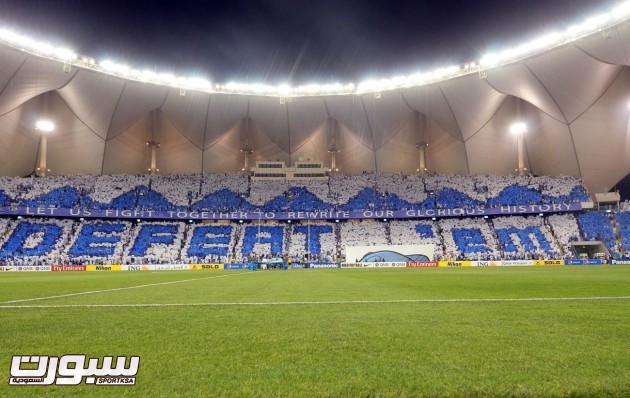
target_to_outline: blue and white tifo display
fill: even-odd
[[[272,258],[290,259],[295,264],[333,264],[347,260],[352,262],[469,260],[473,261],[543,259],[569,259],[574,256],[572,243],[584,240],[600,241],[612,258],[618,259],[630,252],[629,216],[624,212],[608,213],[582,210],[582,206],[589,198],[582,181],[575,177],[543,177],[410,175],[365,173],[358,175],[333,174],[324,181],[256,181],[243,174],[158,176],[138,175],[25,178],[0,178],[0,263],[29,265],[78,264],[146,264],[261,263]],[[400,245],[427,248],[402,252],[391,248]],[[363,253],[352,253],[352,248],[370,245]]]
[[[434,220],[393,220],[385,222],[374,220],[351,220],[339,223],[327,221],[304,221],[291,223],[274,221],[251,222],[193,223],[178,221],[149,221],[56,219],[34,218],[12,219],[0,218],[0,229],[4,232],[0,241],[0,263],[17,265],[98,264],[229,263],[261,262],[271,258],[291,259],[294,263],[369,262],[414,262],[448,260],[472,260],[573,259],[571,243],[583,240],[585,235],[603,243],[613,259],[619,259],[629,252],[628,228],[620,226],[618,220],[630,218],[625,211],[613,215],[602,214],[594,219],[591,213],[551,215],[547,217],[533,216],[513,216],[489,218],[446,218]],[[366,247],[365,242],[374,243]]]

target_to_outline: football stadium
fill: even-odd
[[[630,388],[630,1],[578,22],[568,28],[481,56],[478,61],[400,76],[360,82],[294,86],[219,82],[143,69],[108,59],[95,59],[15,31],[0,29],[0,393],[7,396],[443,397],[628,397]]]

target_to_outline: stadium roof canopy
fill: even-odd
[[[0,175],[30,175],[35,171],[41,132],[35,130],[35,122],[43,117],[55,122],[56,130],[47,137],[48,163],[52,175],[89,174],[146,173],[150,162],[149,141],[159,141],[158,166],[162,173],[185,172],[222,173],[240,171],[243,164],[242,148],[253,149],[252,161],[280,159],[288,163],[310,159],[330,163],[330,148],[338,149],[337,164],[342,172],[372,171],[414,173],[418,169],[419,144],[428,144],[428,172],[464,174],[512,174],[517,166],[515,137],[509,132],[511,123],[522,121],[528,125],[525,138],[526,168],[537,175],[581,175],[591,192],[607,191],[630,172],[630,24],[625,14],[624,19],[601,23],[593,32],[544,45],[532,53],[505,59],[493,56],[478,64],[442,71],[444,76],[422,76],[332,88],[336,92],[292,91],[285,88],[276,93],[263,88],[256,94],[238,86],[210,85],[199,90],[185,84],[156,84],[152,76],[121,76],[112,65],[101,64],[60,53],[50,56],[50,49],[28,48],[0,39]]]

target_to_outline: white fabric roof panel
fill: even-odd
[[[201,150],[204,148],[204,140],[206,121],[210,98],[210,94],[191,91],[183,93],[186,95],[168,95],[165,102],[161,108],[166,117],[171,121],[173,125],[181,134],[185,136],[196,146]]]
[[[248,112],[250,99],[246,96],[232,95],[212,95],[210,99],[210,105],[208,109],[206,126],[203,149],[207,148],[222,137],[246,116],[248,116]],[[240,150],[240,145],[237,149]]]
[[[264,97],[201,93],[187,90],[182,97],[179,89],[125,80],[74,66],[68,74],[61,63],[26,54],[0,45],[0,175],[25,175],[34,171],[39,138],[32,127],[48,106],[59,132],[49,140],[49,166],[54,174],[99,173],[147,173],[151,153],[145,143],[152,138],[163,144],[158,151],[158,168],[164,172],[233,172],[241,169],[244,160],[240,148],[247,143],[243,118],[251,117],[249,145],[254,151],[250,162],[279,159],[291,164],[300,158],[330,162],[327,118],[334,118],[339,128],[337,163],[343,172],[380,171],[415,171],[418,164],[417,142],[421,140],[420,127],[415,121],[414,110],[428,117],[428,167],[430,172],[467,174],[488,173],[509,174],[516,168],[516,148],[508,129],[519,117],[528,123],[529,131],[526,136],[527,159],[534,173],[582,175],[590,189],[606,190],[630,172],[628,134],[630,76],[630,29],[625,24],[612,30],[612,39],[599,34],[509,65],[488,70],[484,80],[476,73],[429,85],[381,92],[379,98],[374,94],[287,98],[283,105],[278,97]],[[515,106],[516,98],[520,98],[520,114]]]
[[[418,167],[418,155],[419,151],[415,146],[419,141],[418,133],[413,129],[416,127],[412,117],[408,117],[404,125],[397,129],[395,135],[391,136],[388,140],[380,146],[376,153],[377,164],[379,172],[389,172],[393,173],[402,172],[408,174],[415,173]]]
[[[446,132],[458,139],[463,141],[461,129],[442,91],[438,85],[431,85],[422,87],[402,89],[401,93],[406,102],[415,110],[438,122]]]
[[[605,192],[630,172],[630,111],[628,107],[628,96],[630,92],[630,69],[625,68],[623,72],[602,97],[577,120],[571,125],[583,178],[585,179],[588,188],[593,192]],[[619,101],[620,97],[624,101]]]
[[[130,128],[133,125],[142,117],[154,110],[160,108],[165,101],[168,94],[176,91],[175,89],[149,84],[127,81],[124,86],[118,99],[109,126],[107,140],[111,139]]]
[[[612,37],[602,39],[603,35],[595,35],[591,37],[587,37],[575,45],[592,56],[604,62],[620,65],[630,65],[630,25],[624,25],[611,30]]]
[[[302,146],[317,132],[319,127],[326,121],[328,115],[323,98],[313,97],[307,97],[303,98],[295,98],[290,100],[287,105],[289,124],[291,153],[293,153]]]
[[[609,86],[621,70],[621,66],[603,63],[589,56],[574,46],[566,46],[536,57],[530,58],[524,61],[554,99],[563,113],[567,123],[571,123],[590,106],[596,101]]]
[[[153,137],[154,140],[160,143],[160,147],[156,151],[156,157],[159,170],[161,174],[178,173],[200,173],[202,169],[202,150],[192,142],[184,135],[165,117],[164,112],[159,112],[158,120],[160,124]]]
[[[70,108],[83,123],[102,138],[106,140],[109,129],[112,116],[125,83],[120,79],[110,76],[90,71],[80,70],[73,78],[70,82],[58,91],[58,92]]]
[[[103,163],[102,174],[147,174],[150,166],[150,149],[146,144],[151,138],[151,114],[146,114],[127,130],[115,136],[114,138],[107,140],[105,147],[105,151]]]
[[[468,139],[483,127],[493,116],[504,101],[507,96],[492,88],[476,75],[467,75],[467,76],[447,81],[440,84],[440,87],[448,103],[449,107],[453,112],[456,119],[464,140]]]
[[[526,65],[521,63],[506,66],[502,68],[498,68],[487,71],[486,82],[498,91],[524,100],[534,105],[550,116],[559,121],[565,122],[565,118],[557,104],[550,94]]]
[[[289,126],[287,108],[288,104],[280,102],[279,98],[269,97],[250,98],[249,115],[255,123],[274,144],[278,146],[286,153],[290,153],[290,147]]]
[[[224,135],[210,147],[203,152],[203,169],[204,173],[228,173],[238,171],[243,167],[244,161],[244,156],[240,151],[241,142],[240,133],[241,125],[240,123]]]
[[[515,136],[509,132],[509,126],[514,120],[514,107],[512,103],[505,103],[492,119],[478,132],[465,142],[470,174],[495,174],[504,175],[512,173],[518,168],[517,145]],[[526,167],[531,170],[527,157],[525,159]]]
[[[340,152],[337,155],[337,165],[340,172],[347,173],[360,173],[364,171],[375,171],[376,167],[376,160],[374,151],[359,140],[357,136],[350,131],[345,125],[340,125],[340,134],[337,146]]]
[[[301,158],[305,161],[309,159],[313,161],[323,161],[326,166],[329,166],[331,161],[331,156],[328,152],[329,142],[326,122],[324,121],[307,140],[294,150],[294,154],[292,158],[294,162],[299,160]]]
[[[580,176],[580,171],[569,126],[556,120],[532,105],[521,101],[521,108],[522,114],[527,115],[528,130],[524,137],[527,156],[531,163],[533,173],[539,175],[569,175]]]
[[[391,137],[397,134],[404,124],[412,116],[413,111],[407,104],[399,91],[380,92],[380,98],[377,98],[373,93],[362,95],[361,97],[374,138],[374,147],[377,149],[384,145]]]
[[[9,84],[12,84],[11,80],[13,76],[18,70],[27,57],[27,55],[21,52],[5,47],[0,46],[0,93],[4,92]]]
[[[332,96],[325,99],[327,108],[331,116],[342,124],[349,133],[353,134],[360,143],[370,149],[374,149],[374,142],[371,128],[364,105],[360,97],[354,96]]]
[[[54,175],[83,174],[100,174],[103,160],[105,141],[82,122],[75,115],[68,107],[64,101],[57,93],[52,92],[49,98],[49,113],[54,116],[55,122],[59,127],[53,134],[49,134],[47,141],[47,168],[51,170],[49,174]]]
[[[7,176],[27,176],[34,172],[39,145],[39,136],[34,130],[23,127],[24,119],[29,117],[24,115],[29,113],[28,106],[23,106],[8,113],[0,117],[0,166],[1,174]]]
[[[4,114],[18,107],[27,101],[39,95],[62,87],[70,80],[78,70],[74,69],[68,73],[63,72],[63,65],[57,62],[29,56],[18,68],[4,87],[0,95],[0,115]]]

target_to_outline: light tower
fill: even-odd
[[[36,130],[40,131],[40,142],[36,172],[36,176],[45,177],[46,173],[50,171],[47,167],[47,135],[54,131],[56,126],[52,121],[48,120],[40,120],[35,124]]]
[[[527,125],[522,122],[515,122],[510,128],[510,132],[516,136],[517,142],[518,164],[518,168],[515,170],[520,177],[526,174],[527,170],[525,166],[524,155],[524,135],[527,131]]]
[[[329,147],[328,151],[331,155],[331,172],[337,172],[338,170],[336,163],[336,156],[340,151],[334,144],[333,145]]]
[[[244,166],[242,170],[244,173],[248,173],[250,169],[250,158],[253,153],[253,149],[247,144],[241,148],[240,151],[244,156]]]
[[[331,154],[331,165],[330,172],[333,173],[338,171],[336,160],[336,156],[340,151],[336,144],[337,140],[337,136],[339,133],[337,122],[333,117],[328,117],[326,124],[327,133],[328,147],[327,152]]]
[[[417,172],[421,175],[422,175],[426,174],[427,170],[426,163],[426,150],[428,146],[428,143],[424,142],[420,142],[415,145],[415,146],[419,151],[419,162]]]
[[[147,170],[151,173],[149,174],[154,174],[157,172],[159,172],[159,168],[157,166],[157,150],[160,146],[160,143],[156,141],[150,141],[146,143],[146,145],[151,148],[151,161],[150,168]]]

